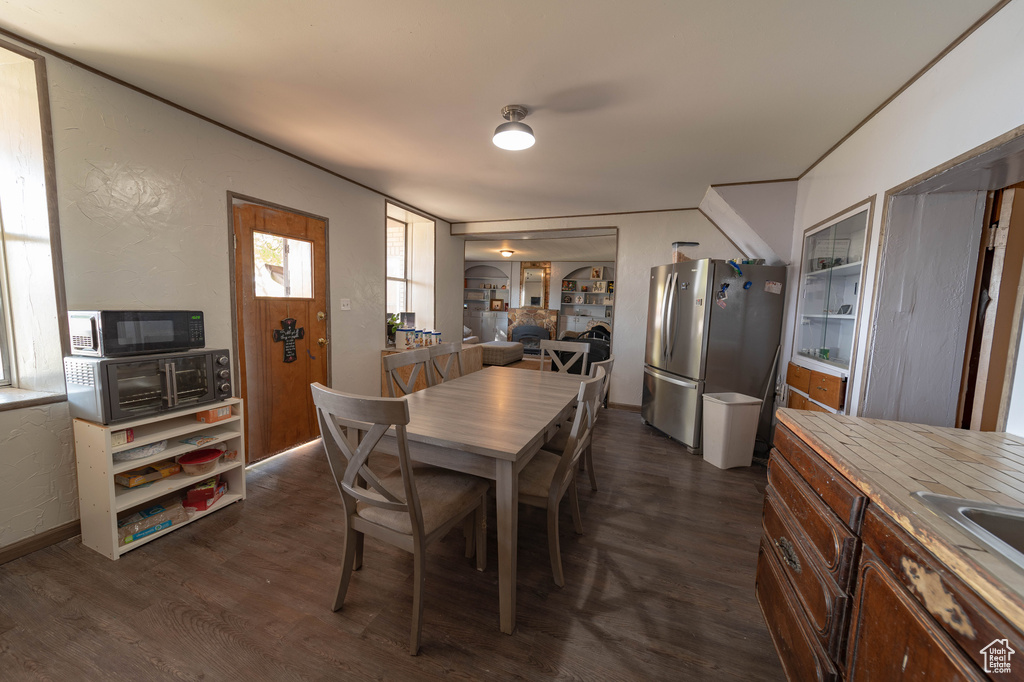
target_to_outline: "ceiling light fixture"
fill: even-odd
[[[514,250],[505,249],[503,249],[498,252],[505,258],[509,258],[514,254]]]
[[[532,147],[536,141],[531,127],[520,121],[528,115],[528,109],[521,105],[507,105],[502,110],[502,115],[508,122],[498,126],[493,137],[493,143],[500,148],[513,151],[522,150]]]

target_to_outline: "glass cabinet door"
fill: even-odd
[[[795,357],[808,359],[848,372],[851,365],[860,295],[868,212],[867,208],[834,223],[813,230],[804,237],[797,327],[794,350]]]

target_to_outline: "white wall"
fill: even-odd
[[[695,258],[733,258],[742,256],[723,234],[696,209],[676,211],[536,220],[504,221],[452,224],[453,234],[475,234],[495,232],[520,232],[595,227],[619,227],[612,348],[616,361],[609,399],[613,403],[637,406],[641,403],[650,268],[671,262],[671,244],[676,241],[696,241],[702,244],[687,253]]]
[[[867,273],[862,295],[872,301],[882,212],[881,199],[888,190],[1024,124],[1024,88],[1019,87],[1024,66],[1024,0],[1013,0],[933,67],[799,181],[792,253],[798,253],[803,230],[874,194],[878,196],[869,237]],[[869,325],[863,319],[859,329],[858,355],[853,384],[849,392],[851,410],[856,414],[865,366]],[[795,321],[788,317],[785,351],[789,358]],[[1024,386],[1016,384],[1010,411],[1024,398]],[[1015,422],[1016,433],[1024,434],[1020,422]],[[797,288],[791,280],[791,293]]]
[[[55,164],[68,308],[185,308],[205,311],[208,347],[232,347],[227,192],[231,191],[326,217],[329,222],[329,249],[333,385],[341,390],[376,395],[379,389],[379,353],[384,335],[384,197],[302,163],[48,55],[47,64],[56,157]],[[73,449],[66,404],[0,413],[0,547],[77,518]],[[436,254],[442,286],[438,299],[438,323],[447,339],[458,338],[461,319],[461,259],[462,239],[451,238],[447,224],[438,221]],[[339,298],[351,299],[352,311],[339,311]]]
[[[777,255],[782,263],[788,265],[792,263],[791,240],[797,193],[797,181],[781,182],[753,183],[740,185],[718,186],[713,188],[730,207],[742,218],[744,222],[752,227]],[[718,222],[719,227],[726,230],[726,226]]]

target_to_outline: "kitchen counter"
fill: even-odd
[[[781,408],[777,413],[780,422],[812,447],[899,525],[1017,629],[1024,633],[1024,576],[1004,559],[992,553],[912,496],[912,492],[923,491],[1024,508],[1024,438],[1002,433],[972,431]]]

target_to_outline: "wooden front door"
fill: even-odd
[[[310,388],[314,381],[329,386],[326,222],[321,219],[234,199],[233,216],[235,243],[235,284],[241,395],[245,402],[247,433],[247,464],[320,437]]]

